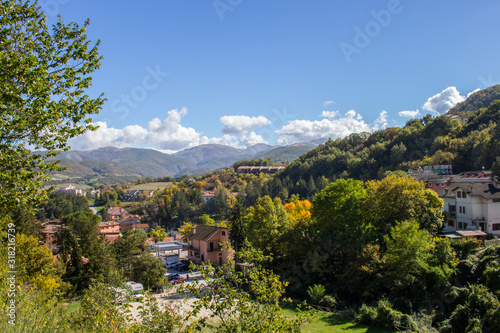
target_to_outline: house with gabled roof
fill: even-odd
[[[444,231],[467,230],[477,230],[485,232],[491,235],[500,236],[500,188],[497,182],[493,181],[487,182],[457,182],[437,191],[438,195],[444,200],[443,208],[446,213],[446,217]]]
[[[107,222],[103,222],[99,223],[98,227],[97,227],[100,233],[105,235],[106,239],[111,243],[112,243],[121,236],[119,228],[120,226],[118,222],[112,221],[105,221]]]
[[[217,266],[225,263],[229,258],[233,258],[233,251],[228,246],[230,229],[215,226],[203,225],[196,225],[193,229],[185,238],[189,244],[188,253],[188,259],[197,264],[210,263]]]

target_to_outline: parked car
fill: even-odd
[[[166,276],[168,280],[169,281],[180,278],[181,276],[182,275],[175,273],[177,274],[166,274]]]
[[[167,269],[168,268],[174,268],[178,265],[182,264],[182,262],[178,261],[173,261],[175,262],[170,262],[165,265]]]
[[[133,294],[136,294],[142,292],[144,289],[142,284],[133,281],[129,281],[125,283],[125,286],[132,291]]]
[[[181,264],[176,266],[175,268],[180,271],[185,271],[189,270],[189,265],[183,263]]]
[[[176,284],[178,284],[186,281],[186,278],[181,276],[177,278],[172,280],[171,283],[175,285]]]
[[[163,285],[157,285],[153,287],[152,290],[153,292],[158,293],[162,293],[164,292],[164,288]]]

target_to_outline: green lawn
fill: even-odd
[[[74,302],[67,305],[67,309],[69,313],[71,313],[76,311],[81,307],[81,303],[79,300],[78,302]]]
[[[129,188],[131,189],[128,190],[156,190],[158,189],[163,190],[166,188],[170,188],[172,184],[171,182],[151,182],[153,183],[148,183],[135,185]]]
[[[308,333],[341,333],[339,332],[348,333],[388,333],[389,331],[376,327],[372,327],[357,323],[350,318],[335,314],[330,314],[332,313],[318,311],[313,317],[311,322],[304,325],[303,332]],[[296,312],[290,308],[283,308],[283,312],[285,316],[294,316]]]

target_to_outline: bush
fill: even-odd
[[[312,304],[319,305],[324,296],[326,290],[324,286],[320,284],[316,284],[308,287],[307,292],[311,300]]]
[[[380,300],[377,305],[377,307],[371,307],[363,304],[359,311],[358,320],[362,323],[370,325],[375,325],[384,328],[394,330],[404,329],[409,330],[413,330],[417,329],[417,325],[412,317],[399,311],[392,309],[391,303],[387,300]]]
[[[335,309],[338,305],[338,303],[335,297],[330,295],[325,295],[321,300],[319,304],[320,305],[331,309]]]

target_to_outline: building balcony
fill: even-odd
[[[221,247],[216,247],[212,249],[208,249],[207,252],[207,253],[220,252],[224,249]]]

